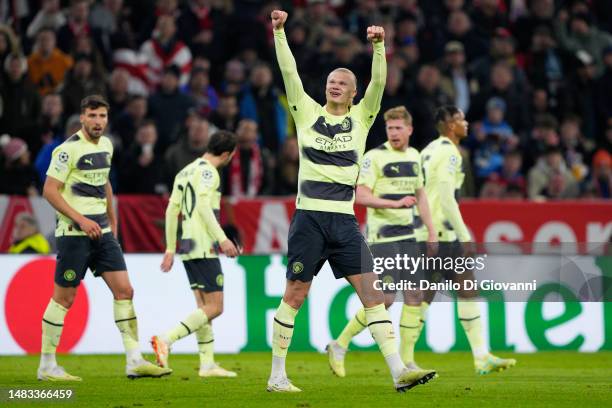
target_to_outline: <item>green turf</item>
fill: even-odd
[[[34,356],[22,357],[0,357],[0,388],[5,399],[7,388],[72,388],[76,396],[75,401],[58,403],[6,403],[6,399],[0,402],[0,406],[47,406],[166,407],[237,407],[252,406],[269,408],[278,407],[375,407],[390,408],[395,406],[424,407],[546,407],[601,408],[612,405],[612,352],[585,354],[567,352],[543,352],[535,354],[517,355],[518,365],[509,371],[477,377],[473,372],[471,356],[466,353],[435,354],[431,353],[417,353],[420,366],[436,368],[441,376],[426,385],[417,387],[404,394],[395,393],[382,356],[373,352],[350,352],[347,357],[347,377],[343,379],[334,377],[327,366],[326,355],[311,353],[290,353],[287,367],[289,376],[304,392],[291,395],[265,392],[270,360],[270,353],[247,353],[236,355],[221,355],[216,358],[224,367],[237,371],[240,377],[233,379],[200,379],[197,375],[198,355],[173,355],[170,362],[175,372],[167,378],[129,380],[123,376],[124,356],[107,355],[97,356],[60,356],[59,361],[70,373],[84,377],[82,383],[60,384],[42,383],[35,380],[38,358]]]

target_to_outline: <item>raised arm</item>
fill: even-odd
[[[369,113],[377,113],[380,107],[385,86],[387,73],[387,68],[384,41],[384,28],[377,26],[370,26],[367,30],[367,38],[373,45],[373,54],[371,80],[364,94],[363,102],[365,110]]]
[[[277,59],[282,75],[289,105],[294,106],[300,104],[307,95],[303,89],[303,85],[299,76],[295,59],[292,54],[285,34],[284,27],[288,14],[284,11],[274,10],[271,14],[273,28],[275,47]]]

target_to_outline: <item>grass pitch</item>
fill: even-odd
[[[298,408],[321,407],[374,407],[389,408],[397,406],[421,407],[574,407],[603,407],[612,405],[612,352],[585,354],[566,352],[541,352],[536,354],[520,355],[500,353],[502,357],[517,357],[517,366],[505,372],[479,376],[474,375],[471,355],[464,353],[435,354],[431,353],[416,353],[420,366],[438,369],[439,377],[428,384],[416,387],[405,394],[396,393],[381,354],[370,352],[350,352],[347,356],[347,377],[342,379],[334,377],[327,366],[326,355],[311,353],[289,353],[287,368],[289,377],[304,392],[291,395],[265,392],[270,365],[270,353],[245,353],[237,355],[219,355],[216,360],[223,366],[238,372],[239,377],[232,379],[200,379],[197,374],[198,355],[172,355],[170,359],[174,372],[171,376],[158,379],[128,380],[124,375],[124,357],[116,355],[60,356],[57,361],[71,373],[83,377],[83,383],[45,383],[35,380],[38,356],[0,357],[0,406],[137,407],[294,407]],[[7,389],[39,389],[43,388],[62,389],[71,388],[76,396],[72,401],[7,401]]]

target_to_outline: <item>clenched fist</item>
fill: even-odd
[[[280,30],[284,28],[284,23],[286,22],[288,15],[289,14],[284,11],[280,10],[275,10],[271,12],[271,17],[273,28],[276,30]]]
[[[384,33],[384,28],[380,26],[369,26],[367,29],[367,40],[373,43],[376,43],[384,41],[385,31]]]

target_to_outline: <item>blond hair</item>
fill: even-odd
[[[391,120],[400,119],[404,120],[407,125],[412,126],[412,116],[405,106],[398,106],[388,109],[384,114],[384,120],[386,121]]]

